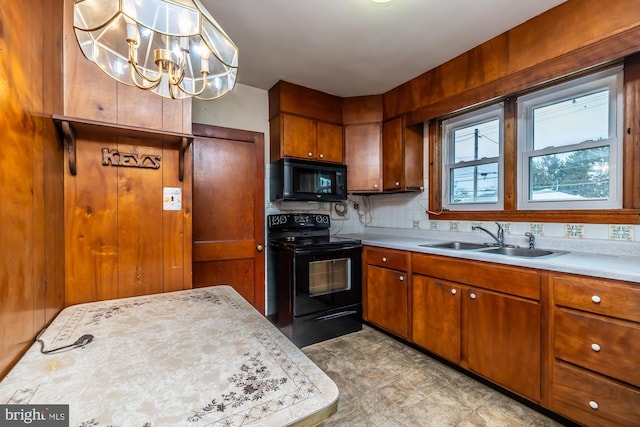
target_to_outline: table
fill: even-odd
[[[65,308],[41,336],[46,350],[72,343],[85,334],[94,335],[94,340],[84,347],[48,354],[41,354],[39,342],[34,344],[0,384],[0,403],[19,404],[69,404],[71,426],[281,426],[311,426],[323,421],[336,411],[339,392],[334,382],[278,330],[229,286],[212,287],[81,304]]]

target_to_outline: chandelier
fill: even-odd
[[[95,63],[107,74],[119,82],[151,91],[161,96],[174,99],[193,97],[204,100],[216,99],[234,88],[238,69],[238,48],[198,0],[74,0],[74,31],[80,47],[86,58]]]

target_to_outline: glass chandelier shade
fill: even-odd
[[[95,63],[107,74],[119,82],[151,91],[164,97],[178,99],[193,97],[205,100],[215,99],[234,89],[238,68],[238,48],[198,0],[76,0],[74,6],[74,31],[80,47],[86,58]]]

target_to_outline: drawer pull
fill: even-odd
[[[590,400],[589,405],[592,409],[597,410],[599,407],[598,403],[595,401],[591,401]]]
[[[399,280],[402,281],[404,281],[404,276],[399,276]]]
[[[595,295],[591,297],[592,302],[596,304],[599,304],[601,301],[601,297],[596,295]]]
[[[591,347],[593,351],[598,352],[602,349],[601,348],[598,344],[594,343],[590,345],[592,346]]]
[[[451,289],[451,293],[452,295],[456,295],[457,294],[457,290],[455,289]]]
[[[383,257],[382,260],[383,262],[387,262],[387,258],[385,257]]]
[[[477,297],[475,293],[471,293],[470,296],[471,299],[476,299]]]

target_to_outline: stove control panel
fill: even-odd
[[[311,227],[316,228],[330,228],[330,215],[324,214],[296,213],[289,214],[284,214],[268,215],[268,229],[285,228],[307,228]]]

